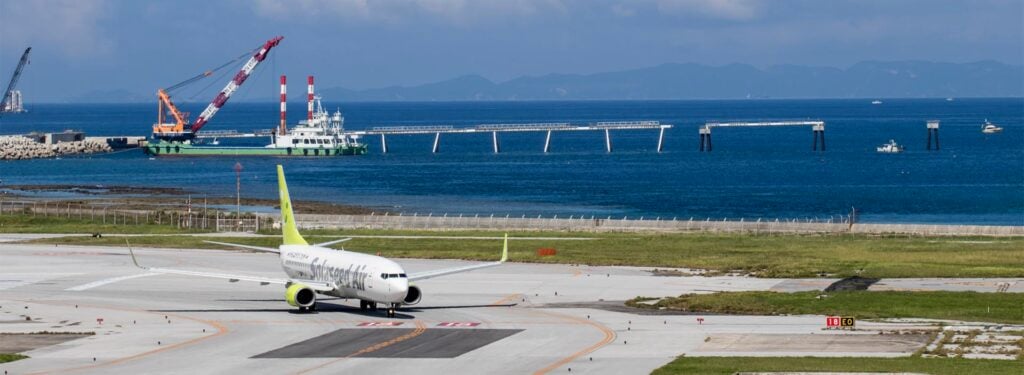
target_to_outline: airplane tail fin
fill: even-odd
[[[508,233],[504,233],[504,237],[502,255],[500,260],[499,261],[499,262],[503,262],[507,261],[508,257]]]
[[[297,229],[285,178],[282,165],[278,165],[277,168],[279,186],[283,245],[309,245],[306,241],[300,234]]]

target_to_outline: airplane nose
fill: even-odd
[[[393,280],[390,284],[390,291],[393,298],[400,301],[404,299],[408,292],[408,281],[403,279],[399,279],[397,280]]]

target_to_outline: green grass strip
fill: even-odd
[[[654,375],[687,374],[733,374],[739,372],[897,372],[923,373],[937,375],[960,375],[1021,374],[1024,364],[1021,360],[996,360],[945,358],[921,358],[917,357],[899,358],[840,358],[792,357],[681,357],[654,371]]]
[[[761,315],[799,315],[804,314],[850,316],[861,319],[904,318],[920,318],[1018,324],[1024,323],[1024,293],[992,293],[935,291],[921,292],[861,291],[831,292],[819,299],[820,292],[805,292],[787,293],[758,291],[754,292],[728,292],[698,295],[687,295],[664,299],[653,306],[635,303],[643,298],[627,302],[628,305],[644,308],[663,308],[697,312]]]
[[[865,235],[770,235],[699,233],[651,234],[642,233],[512,232],[513,239],[510,243],[510,260],[519,262],[697,268],[723,272],[735,271],[772,278],[815,277],[827,275],[831,277],[859,276],[881,278],[908,277],[1024,277],[1024,238],[871,236]],[[391,257],[482,260],[495,260],[501,248],[500,240],[447,239],[357,238],[334,247]],[[328,241],[338,235],[416,235],[501,237],[500,231],[440,231],[363,230],[359,231],[321,231],[302,233],[312,242]],[[141,246],[182,248],[224,248],[203,243],[201,239],[182,236],[165,237],[150,236],[133,238],[131,243]],[[123,245],[123,239],[105,237],[101,239],[87,238],[46,239],[37,242],[89,245]],[[204,238],[211,240],[277,247],[280,238]],[[517,240],[513,237],[587,237],[593,240]],[[537,248],[556,248],[557,256],[542,257],[537,255]]]
[[[22,355],[18,354],[0,353],[0,363],[6,363],[28,358],[27,356]]]

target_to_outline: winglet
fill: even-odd
[[[130,244],[128,239],[127,238],[125,239],[128,250],[133,263],[137,268],[143,269],[147,269],[147,268],[140,265],[137,261],[136,257]]]
[[[296,227],[294,216],[282,165],[277,165],[281,211],[282,229],[283,245],[309,245],[299,233]]]
[[[508,233],[505,233],[504,240],[502,255],[501,260],[500,258],[499,262],[503,262],[507,261],[508,257]]]

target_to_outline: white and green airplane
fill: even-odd
[[[502,265],[508,258],[508,237],[506,233],[501,257],[499,261],[461,267],[429,271],[415,274],[407,274],[400,265],[383,257],[325,247],[351,238],[347,238],[311,245],[298,233],[282,166],[277,165],[279,184],[283,242],[277,249],[265,247],[207,241],[212,243],[259,251],[279,254],[282,267],[288,278],[274,278],[140,266],[129,245],[130,255],[135,266],[156,273],[184,275],[226,279],[232,282],[243,281],[257,282],[262,285],[275,284],[285,285],[285,301],[301,311],[315,311],[317,294],[346,298],[360,299],[360,309],[376,309],[378,302],[387,306],[387,317],[394,317],[396,309],[403,305],[415,305],[421,300],[422,290],[411,282],[419,280]]]

